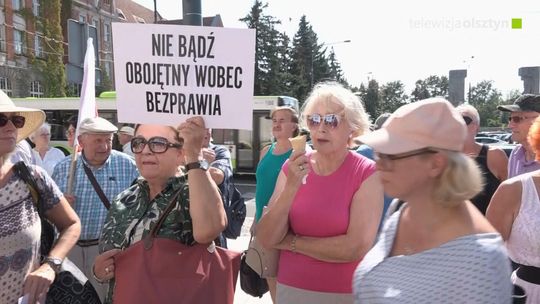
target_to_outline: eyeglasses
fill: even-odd
[[[467,116],[462,116],[463,120],[465,121],[466,125],[470,125],[473,121],[473,119]]]
[[[4,127],[8,122],[9,121],[11,121],[15,127],[19,129],[24,127],[25,123],[25,117],[20,115],[14,115],[10,117],[8,117],[5,115],[1,114],[0,117],[0,127]]]
[[[164,153],[170,148],[181,148],[183,144],[177,143],[170,143],[166,138],[160,137],[152,137],[147,140],[142,137],[136,137],[131,140],[131,149],[133,153],[137,154],[142,153],[146,145],[148,144],[149,150],[153,153],[159,154]]]
[[[312,128],[317,127],[323,122],[325,126],[332,127],[330,128],[335,128],[339,125],[341,118],[341,116],[337,114],[329,114],[323,115],[317,114],[313,114],[311,115],[307,115],[307,123],[309,128]]]
[[[391,154],[375,153],[374,158],[378,166],[384,170],[389,171],[393,169],[393,161],[397,160],[404,159],[419,155],[430,154],[435,154],[439,152],[434,150],[430,148],[423,148],[421,149],[407,152],[398,154]]]
[[[518,124],[527,119],[535,118],[538,116],[510,116],[508,119],[508,123],[514,122],[512,123]]]

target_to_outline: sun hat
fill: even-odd
[[[79,136],[86,133],[97,134],[105,134],[117,132],[118,128],[107,120],[103,118],[99,117],[90,117],[92,118],[87,118],[83,120],[80,124],[79,129]]]
[[[23,128],[17,129],[18,133],[17,138],[17,142],[18,142],[27,137],[43,124],[46,117],[45,113],[41,110],[32,108],[18,107],[16,106],[8,95],[1,90],[0,91],[0,113],[17,113],[25,118],[25,123]]]
[[[134,136],[134,130],[135,132],[134,128],[128,126],[124,126],[120,128],[118,132],[119,133],[128,134],[126,135]]]
[[[463,147],[467,134],[465,122],[462,117],[451,104],[443,98],[437,97],[415,102],[402,106],[391,115],[379,130],[360,136],[359,140],[370,146],[376,151],[386,154],[398,154],[418,150],[424,148],[434,148],[455,151],[461,151]]]
[[[498,110],[508,112],[540,112],[540,95],[529,94],[525,94],[520,96],[516,99],[512,105],[504,105],[498,106]]]

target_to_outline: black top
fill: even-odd
[[[483,145],[478,155],[475,159],[475,161],[481,170],[484,178],[484,186],[482,191],[473,198],[471,200],[474,205],[485,215],[488,206],[491,198],[501,182],[489,169],[487,163],[488,146]]]

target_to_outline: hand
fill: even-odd
[[[307,175],[311,170],[311,168],[306,155],[305,152],[297,152],[293,151],[293,152],[289,158],[288,170],[287,179],[287,184],[290,184],[294,186],[298,186],[301,184],[303,177]]]
[[[177,128],[180,134],[184,141],[183,148],[185,152],[186,158],[186,163],[197,161],[201,155],[202,144],[206,133],[205,124],[203,118],[199,116],[189,118],[184,122],[180,124]]]
[[[291,250],[291,243],[294,237],[294,233],[293,235],[291,232],[290,230],[281,241],[281,242],[277,244],[274,248],[276,249],[283,250]]]
[[[216,157],[215,152],[211,149],[207,148],[203,148],[202,151],[203,157],[209,164],[213,162],[215,162],[214,161]]]
[[[64,196],[69,203],[72,207],[74,206],[76,201],[76,197],[73,195],[68,194],[64,194]]]
[[[114,256],[123,250],[117,249],[113,249],[104,252],[96,257],[94,262],[93,269],[94,276],[100,281],[108,281],[114,277]]]
[[[28,295],[29,302],[28,303],[32,304],[36,303],[39,299],[44,299],[48,291],[50,286],[54,280],[56,275],[53,269],[46,263],[41,265],[38,269],[28,275],[25,280],[23,290],[23,294]]]

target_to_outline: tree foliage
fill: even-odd
[[[481,127],[500,127],[504,125],[501,119],[502,114],[497,108],[498,105],[502,104],[502,94],[498,90],[493,87],[493,81],[481,81],[481,82],[472,87],[471,88],[469,103],[477,109],[480,115]]]
[[[416,81],[415,88],[411,94],[411,101],[416,101],[432,97],[441,96],[448,99],[448,77],[444,76],[436,76],[432,75],[425,79]]]
[[[45,56],[45,60],[33,58],[34,67],[40,72],[43,79],[44,95],[47,97],[66,97],[66,78],[65,69],[63,61],[64,52],[61,16],[61,0],[42,0],[40,5],[42,17],[38,18],[34,18],[35,25],[43,35],[43,49]]]
[[[380,95],[381,97],[379,111],[381,114],[386,112],[391,113],[398,109],[400,107],[408,102],[408,97],[405,93],[405,88],[404,84],[400,81],[393,81],[385,84],[381,86]]]

